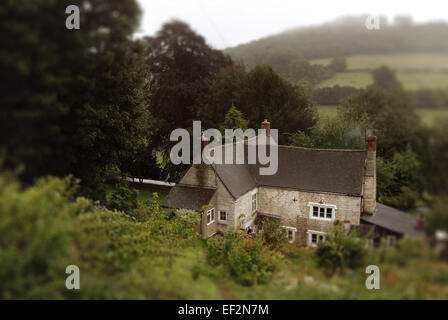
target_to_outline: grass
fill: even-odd
[[[434,126],[440,119],[448,117],[448,109],[439,110],[425,109],[418,109],[417,112],[421,119],[424,124],[430,127]],[[320,105],[322,106],[317,106],[318,113],[321,120],[323,119],[334,118],[337,114],[337,110],[338,106],[324,105]]]
[[[324,82],[319,83],[318,87],[332,87],[336,85],[343,86],[349,86],[359,88],[365,87],[373,83],[372,75],[368,72],[344,72],[342,73],[336,73],[332,78],[322,81]]]
[[[162,202],[168,193],[170,189],[170,187],[161,186],[134,182],[134,183],[130,182],[127,186],[132,189],[137,189],[139,192],[137,198],[139,202],[151,201],[153,198],[153,193],[158,192],[159,201]],[[114,189],[113,186],[109,186],[106,191],[106,200],[108,201]]]
[[[337,85],[344,86],[352,86],[358,88],[366,87],[372,83],[371,70],[379,67],[385,65],[397,72],[398,79],[402,82],[405,89],[412,90],[424,88],[435,89],[448,87],[448,54],[417,53],[413,54],[368,55],[355,55],[347,57],[347,72],[337,73],[331,78],[320,83],[318,87],[325,87]],[[311,64],[317,64],[326,65],[330,63],[331,59],[310,60]]]
[[[395,54],[358,55],[348,56],[347,59],[348,70],[369,70],[377,68],[383,65],[386,65],[397,71],[413,70],[426,71],[433,71],[448,70],[448,54],[430,53],[410,53],[400,54]],[[332,59],[327,59],[310,60],[311,64],[328,65]]]

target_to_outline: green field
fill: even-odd
[[[149,184],[143,184],[135,182],[135,183],[130,182],[128,185],[129,188],[138,190],[138,194],[137,198],[139,202],[144,202],[148,200],[152,201],[153,197],[153,193],[157,192],[158,194],[159,201],[162,202],[168,193],[170,189],[170,187],[161,186]],[[113,186],[109,186],[106,191],[106,201],[108,201],[114,189]]]
[[[448,110],[440,110],[422,109],[418,109],[417,112],[421,119],[424,124],[430,127],[434,125],[436,122],[442,118],[448,118]],[[327,106],[321,105],[323,106],[317,106],[318,111],[320,119],[321,120],[330,118],[334,118],[337,114],[337,106]]]
[[[387,66],[396,71],[398,79],[402,82],[405,88],[411,90],[423,88],[448,88],[448,54],[414,53],[416,54],[366,55],[355,55],[347,57],[347,72],[340,73],[336,73],[335,76],[320,83],[318,87],[324,87],[338,85],[344,86],[365,87],[373,82],[370,71],[383,65]],[[332,59],[321,59],[309,61],[313,64],[328,65]]]
[[[348,70],[357,70],[374,69],[384,65],[386,65],[397,71],[415,70],[424,71],[433,71],[448,70],[448,54],[426,53],[407,53],[405,54],[389,54],[367,55],[355,55],[347,57]],[[310,64],[328,65],[332,59],[326,59],[310,60]]]

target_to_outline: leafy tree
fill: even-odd
[[[408,146],[405,152],[401,153],[395,153],[391,160],[381,158],[377,157],[377,189],[379,202],[401,208],[408,209],[415,207],[421,196],[423,184],[422,179],[423,175],[421,169],[421,164],[416,153]]]
[[[365,89],[361,89],[355,94],[344,99],[341,110],[343,118],[347,121],[353,121],[361,124],[364,129],[372,129],[379,140],[378,145],[378,155],[391,158],[395,152],[403,152],[408,144],[416,147],[422,140],[420,133],[421,128],[420,121],[408,96],[402,89],[387,90],[373,85]]]
[[[333,76],[333,72],[332,70],[320,65],[311,65],[309,62],[302,58],[298,58],[290,61],[289,66],[289,72],[285,75],[289,80],[299,82],[305,82],[313,86],[320,82]]]
[[[231,59],[220,51],[214,49],[207,45],[204,38],[195,32],[185,23],[178,20],[174,20],[164,24],[154,37],[150,37],[146,39],[149,45],[149,52],[147,60],[151,74],[149,78],[149,88],[152,96],[151,110],[153,115],[160,120],[160,126],[157,135],[157,146],[167,148],[170,132],[176,128],[191,128],[193,119],[192,107],[195,100],[204,88],[206,79],[218,73],[221,69],[232,65]]]
[[[347,64],[345,56],[339,56],[333,58],[329,66],[330,68],[336,72],[342,72],[346,71],[347,67]]]
[[[316,88],[312,90],[312,96],[313,100],[316,105],[339,105],[342,99],[348,96],[355,94],[358,90],[356,88],[348,86],[342,86],[336,85],[331,87]]]
[[[360,126],[353,123],[351,124],[338,118],[333,119],[327,119],[318,125],[315,125],[308,134],[302,131],[297,131],[289,136],[288,141],[289,145],[312,148],[343,149],[364,149],[366,146],[364,133]]]
[[[224,116],[229,110],[229,106],[236,105],[240,106],[241,89],[247,84],[247,74],[243,66],[239,65],[234,65],[234,66],[221,69],[215,76],[211,77],[206,80],[206,87],[197,98],[195,102],[194,111],[195,117],[201,120],[204,127],[211,128],[219,128],[224,120]]]
[[[280,141],[285,141],[286,134],[300,130],[308,131],[317,122],[317,111],[313,106],[307,91],[301,86],[292,84],[277,74],[268,65],[259,65],[248,73],[240,66],[225,69],[212,78],[207,83],[207,87],[203,94],[197,99],[194,113],[208,125],[220,125],[224,120],[223,116],[228,110],[228,106],[233,104],[239,106],[240,111],[247,117],[249,128],[259,128],[261,123],[265,118],[270,120],[272,128],[279,128]]]
[[[244,132],[248,127],[248,120],[245,119],[244,114],[237,109],[233,104],[227,113],[226,113],[224,121],[221,126],[221,132],[222,130],[223,134],[225,129],[242,129]]]
[[[332,276],[336,271],[345,272],[346,268],[354,269],[361,266],[363,262],[366,253],[364,240],[358,237],[354,229],[347,234],[342,225],[338,224],[327,230],[326,238],[325,241],[320,241],[315,252],[316,260],[318,266],[327,270]]]
[[[252,128],[258,128],[264,119],[269,119],[273,128],[279,129],[280,142],[283,136],[297,130],[307,130],[313,126],[317,120],[317,111],[313,106],[309,96],[303,87],[291,84],[277,74],[268,65],[259,65],[247,74],[247,82],[241,89],[240,100],[238,104],[243,112],[247,117]]]
[[[137,201],[138,191],[134,189],[129,189],[124,181],[117,184],[108,201],[108,205],[113,209],[124,212],[133,216],[138,205]]]
[[[26,167],[21,179],[30,182],[35,178],[49,173],[62,176],[71,173],[81,179],[81,192],[101,200],[104,195],[102,185],[109,168],[119,166],[122,158],[129,157],[138,149],[147,145],[148,100],[146,86],[147,73],[144,62],[144,46],[141,42],[129,40],[139,23],[140,9],[135,0],[110,0],[105,6],[102,0],[83,1],[79,0],[65,1],[42,0],[38,1],[7,1],[0,8],[0,28],[11,31],[3,40],[0,50],[0,71],[2,75],[0,90],[0,102],[3,107],[0,119],[0,145],[7,150],[6,165],[11,168],[23,163]],[[64,27],[66,6],[73,4],[81,8],[81,30],[68,30]]]
[[[401,84],[396,77],[395,73],[392,70],[385,66],[382,66],[377,69],[373,70],[372,73],[374,84],[375,86],[388,90],[398,89],[402,89],[402,85]]]

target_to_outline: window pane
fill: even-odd
[[[226,212],[225,211],[221,211],[220,214],[220,220],[226,220]]]
[[[312,233],[311,238],[312,243],[317,243],[317,234],[313,234]]]
[[[207,223],[210,223],[210,218],[211,220],[210,215],[210,214],[207,214]]]
[[[316,217],[318,216],[318,207],[315,207],[314,205],[313,210],[313,216]]]
[[[323,241],[324,237],[323,239],[323,235],[319,235],[319,241]]]
[[[320,208],[319,213],[320,213],[320,217],[323,218],[325,217],[325,208]]]
[[[327,218],[331,219],[332,217],[332,208],[327,208],[326,218]]]

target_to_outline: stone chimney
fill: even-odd
[[[265,119],[261,124],[261,129],[265,129],[266,131],[266,136],[270,137],[270,121],[269,123],[267,119]]]
[[[377,136],[369,136],[367,139],[367,157],[365,165],[364,179],[363,192],[363,212],[371,214],[375,214],[376,204],[376,152]]]
[[[425,228],[425,221],[423,216],[421,215],[420,215],[417,220],[417,224],[416,228],[419,230],[424,230]]]

